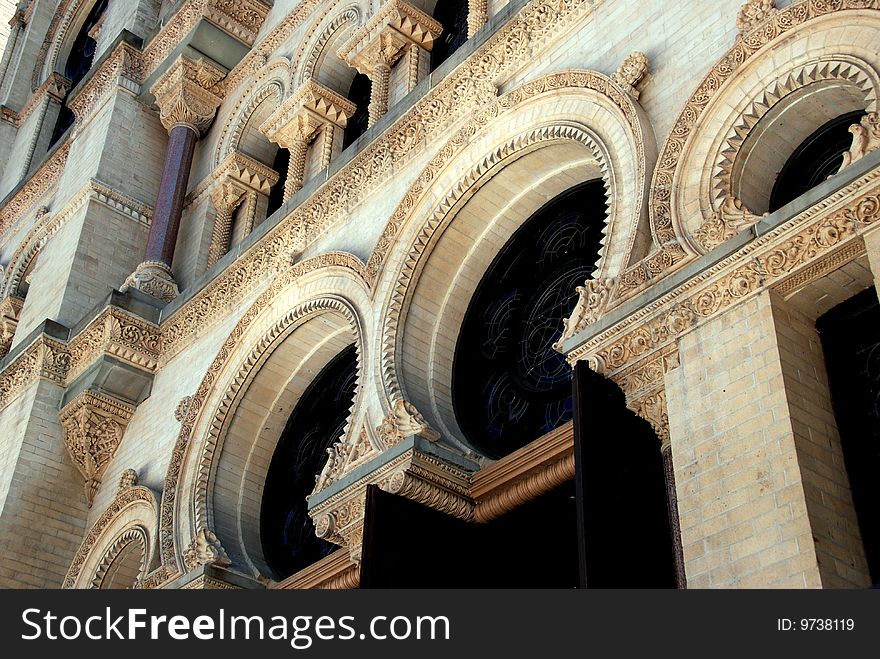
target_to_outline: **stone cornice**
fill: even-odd
[[[117,307],[107,307],[79,333],[69,341],[64,341],[41,334],[0,372],[0,410],[38,379],[47,379],[64,387],[105,354],[150,373],[155,372],[161,350],[161,336],[159,327]]]
[[[39,167],[15,193],[0,210],[0,235],[4,234],[21,216],[26,210],[30,208],[40,199],[57,183],[63,173],[71,145],[69,139],[45,160]]]
[[[880,219],[880,165],[875,167],[808,208],[769,230],[760,224],[752,229],[753,238],[709,267],[684,281],[656,299],[638,304],[630,315],[621,312],[622,319],[596,332],[587,330],[567,342],[565,349],[569,361],[588,360],[592,369],[607,376],[622,373],[633,364],[670,345],[679,337],[710,318],[768,288],[793,290],[792,279],[800,286],[864,252],[860,234]]]
[[[363,73],[369,75],[377,64],[393,65],[407,45],[415,44],[431,51],[435,39],[439,36],[443,29],[441,24],[402,0],[388,0],[351,38],[339,51],[339,57]]]

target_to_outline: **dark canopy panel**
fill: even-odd
[[[366,132],[369,122],[369,109],[372,86],[370,78],[364,74],[358,73],[353,80],[348,93],[348,99],[356,105],[356,110],[347,123],[343,140],[343,149],[346,148]]]
[[[835,415],[840,435],[843,455],[870,573],[873,583],[880,584],[880,465],[880,310],[876,290],[872,287],[829,311],[818,320],[817,327],[822,341]]]
[[[864,110],[843,115],[832,120],[821,127],[803,142],[786,162],[779,174],[772,190],[769,207],[770,212],[777,210],[821,183],[839,170],[843,160],[843,154],[848,151],[852,143],[852,134],[848,131],[851,125],[859,122],[864,115]]]
[[[88,34],[105,13],[109,0],[98,0],[92,8],[76,37],[65,65],[64,76],[71,81],[71,91],[82,80],[91,68],[98,43]],[[75,122],[75,116],[65,103],[61,108],[49,143],[49,147],[55,144],[64,133]]]
[[[261,514],[261,536],[265,559],[279,578],[284,578],[306,567],[335,550],[336,546],[317,537],[308,510],[306,499],[315,487],[315,477],[322,470],[327,458],[327,450],[342,434],[355,393],[357,374],[356,353],[353,345],[334,358],[318,375],[304,393],[291,414],[272,458],[264,489]]]
[[[433,71],[451,56],[468,38],[468,22],[469,4],[468,0],[439,0],[433,16],[443,27],[443,31],[440,36],[434,43],[431,53],[431,70]]]
[[[562,320],[569,316],[577,300],[576,288],[593,273],[600,249],[606,204],[603,181],[592,181],[566,191],[541,208],[510,239],[488,269],[471,300],[457,343],[453,368],[453,400],[456,417],[470,444],[489,458],[500,458],[572,419],[570,369],[564,357],[552,347],[562,333]]]

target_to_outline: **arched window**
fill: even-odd
[[[468,38],[468,24],[469,4],[468,0],[443,0],[438,2],[433,16],[443,27],[443,31],[439,39],[435,41],[431,53],[431,70],[433,71],[451,56]]]
[[[563,356],[552,348],[562,333],[562,320],[570,314],[577,299],[576,288],[593,273],[598,256],[606,207],[603,181],[592,181],[568,190],[541,208],[509,240],[484,275],[469,305],[457,343],[453,367],[453,402],[457,420],[471,445],[489,458],[500,458],[568,421],[572,416],[570,369]]]
[[[348,120],[343,139],[343,149],[346,148],[367,131],[369,120],[369,109],[372,87],[370,77],[360,73],[354,77],[347,98],[356,105],[356,110],[352,117]]]
[[[336,546],[317,537],[308,510],[306,499],[314,489],[316,476],[322,469],[327,458],[327,450],[342,434],[355,393],[357,370],[355,346],[351,345],[324,367],[303,394],[290,416],[273,456],[265,483],[261,513],[261,538],[265,559],[279,578],[285,578],[315,562],[335,550]]]
[[[108,0],[97,0],[88,15],[74,41],[65,64],[64,75],[71,83],[71,91],[82,80],[91,68],[98,43],[88,34],[102,17],[108,5]],[[75,122],[75,114],[64,103],[60,109],[49,145],[50,149],[64,133]]]
[[[772,212],[785,205],[819,184],[838,171],[842,162],[844,153],[848,151],[852,143],[852,134],[848,131],[851,125],[859,122],[864,115],[865,111],[857,111],[842,115],[824,124],[804,141],[788,159],[777,177],[770,198],[769,211]]]
[[[271,168],[279,174],[278,180],[271,190],[269,195],[266,215],[269,217],[282,206],[283,202],[285,182],[288,174],[290,154],[289,150],[284,148],[278,148]]]

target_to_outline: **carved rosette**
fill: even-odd
[[[160,110],[160,119],[168,132],[176,126],[187,126],[196,132],[199,136],[203,135],[213,120],[216,111],[222,100],[222,91],[217,87],[227,73],[203,59],[193,60],[181,55],[157,81],[150,89]]]
[[[9,296],[0,301],[0,360],[8,353],[12,343],[17,326],[19,317],[23,304],[24,300],[17,296]]]
[[[423,454],[413,449],[396,458],[365,477],[310,509],[309,513],[315,524],[316,536],[347,548],[352,562],[360,563],[367,485],[375,484],[385,491],[402,496],[463,520],[470,521],[474,518],[475,504],[469,493],[470,474],[462,468],[445,462],[433,456]]]
[[[61,410],[59,417],[65,436],[65,443],[70,454],[86,481],[85,485],[86,497],[89,507],[92,505],[104,472],[122,440],[124,431],[136,408],[111,396],[86,390]]]
[[[440,439],[440,433],[430,427],[423,416],[412,403],[402,400],[398,400],[385,416],[381,425],[376,428],[379,439],[385,448],[397,445],[407,437],[416,436],[435,442]]]
[[[180,293],[170,267],[165,263],[158,261],[147,261],[140,264],[136,269],[126,280],[121,288],[122,293],[129,288],[134,288],[165,302],[170,302]]]
[[[859,123],[850,126],[849,131],[853,136],[851,147],[843,156],[843,161],[838,171],[839,172],[880,147],[880,114],[872,112],[865,115]]]
[[[606,310],[617,284],[617,280],[613,278],[603,278],[585,280],[584,286],[577,287],[578,300],[569,318],[563,320],[563,331],[561,337],[553,346],[555,350],[562,352],[562,344],[599,319]]]
[[[231,561],[216,535],[211,530],[201,529],[184,552],[183,558],[186,569],[190,571],[202,565],[213,565],[224,567],[231,565]]]
[[[750,32],[776,12],[775,4],[775,0],[748,0],[741,8],[737,16],[736,25],[742,35]]]
[[[633,99],[637,100],[640,94],[638,87],[642,83],[648,72],[649,61],[645,53],[637,51],[628,56],[621,65],[619,69],[613,74],[612,79],[626,91]]]

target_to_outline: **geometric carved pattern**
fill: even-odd
[[[85,491],[88,504],[91,507],[105,470],[115,453],[122,439],[124,431],[136,408],[111,396],[91,391],[86,391],[78,396],[60,411],[59,419],[65,435],[65,443],[72,458],[85,479]]]

